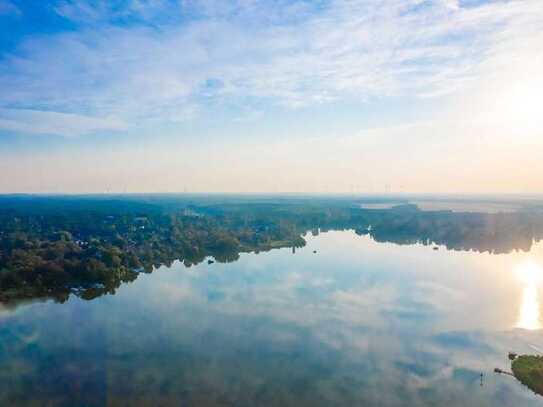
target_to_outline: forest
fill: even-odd
[[[238,259],[241,253],[266,251],[277,248],[305,246],[304,235],[309,232],[316,234],[330,230],[353,230],[360,235],[368,235],[376,241],[403,244],[441,245],[450,250],[471,250],[494,253],[505,253],[515,250],[528,251],[534,242],[543,238],[543,218],[538,211],[521,211],[506,213],[461,213],[449,211],[421,211],[414,205],[401,203],[388,209],[362,209],[357,200],[324,198],[256,199],[205,197],[190,198],[170,196],[68,197],[42,197],[10,196],[0,198],[0,303],[10,303],[35,298],[50,298],[63,303],[71,294],[89,300],[105,294],[113,294],[121,284],[135,280],[139,273],[150,273],[158,267],[180,261],[189,267],[204,261],[230,262]]]

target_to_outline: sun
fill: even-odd
[[[500,100],[498,100],[497,113],[503,120],[508,122],[512,125],[519,126],[522,128],[529,127],[534,127],[542,123],[543,117],[543,105],[542,101],[543,83],[543,79],[531,79],[533,80],[512,83],[505,87],[502,93]]]
[[[471,93],[471,99],[465,101],[466,105],[472,108],[472,112],[467,111],[467,117],[473,117],[473,119],[491,130],[494,138],[502,136],[509,138],[513,137],[515,141],[535,141],[542,136],[543,122],[543,77],[541,73],[543,69],[543,60],[538,59],[528,52],[518,56],[502,69],[489,68],[489,72],[476,87],[477,91]]]

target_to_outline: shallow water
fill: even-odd
[[[14,310],[0,309],[0,405],[146,405],[295,406],[364,405],[387,406],[540,406],[543,401],[512,378],[493,374],[494,367],[509,370],[508,351],[535,353],[543,349],[543,336],[540,332],[540,286],[543,275],[543,244],[536,244],[529,253],[520,252],[498,255],[432,249],[432,246],[377,243],[367,236],[360,237],[351,232],[330,232],[307,237],[308,245],[300,250],[284,249],[258,254],[243,254],[238,262],[226,264],[202,264],[188,268],[178,263],[169,269],[164,267],[119,288],[116,294],[85,301],[72,296],[65,304],[46,302],[21,305]]]

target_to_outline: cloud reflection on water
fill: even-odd
[[[21,309],[21,316],[7,321],[0,339],[12,338],[13,345],[0,347],[6,368],[3,377],[20,387],[0,388],[19,398],[33,396],[22,383],[21,365],[36,386],[47,384],[40,375],[53,360],[59,367],[58,383],[50,384],[52,396],[71,380],[72,368],[81,369],[82,392],[96,382],[97,374],[82,367],[91,362],[104,372],[107,382],[95,389],[110,401],[137,404],[142,401],[133,389],[162,397],[163,405],[175,405],[172,401],[204,405],[233,404],[243,406],[258,405],[346,405],[421,406],[434,405],[521,406],[538,405],[539,400],[512,381],[501,381],[488,373],[507,362],[507,350],[523,351],[523,337],[537,333],[520,330],[505,334],[515,323],[518,288],[534,279],[521,280],[510,271],[526,254],[496,255],[461,252],[435,251],[422,245],[406,246],[378,243],[350,232],[332,232],[310,239],[307,247],[292,255],[288,249],[257,255],[244,253],[236,263],[208,265],[204,263],[188,269],[179,264],[141,277],[132,284],[120,287],[116,295],[101,297],[90,303],[71,298],[66,304],[37,304],[33,313]],[[480,372],[488,372],[485,387],[479,385]],[[28,344],[23,338],[41,338],[37,343]],[[67,334],[77,322],[77,336]],[[537,338],[530,336],[530,343],[537,343]],[[22,330],[25,335],[12,335]]]

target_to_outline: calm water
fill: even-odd
[[[293,253],[291,249],[243,255],[237,263],[201,265],[187,269],[181,263],[140,277],[136,282],[122,286],[114,296],[107,296],[88,302],[72,297],[65,304],[35,303],[0,312],[0,406],[41,405],[63,406],[94,405],[302,406],[357,405],[394,406],[543,406],[543,401],[510,377],[494,375],[494,367],[509,369],[508,351],[534,353],[543,348],[539,317],[540,268],[543,264],[543,245],[537,244],[531,252],[496,255],[449,251],[420,245],[404,246],[378,243],[350,232],[331,232],[308,238],[308,246]]]

